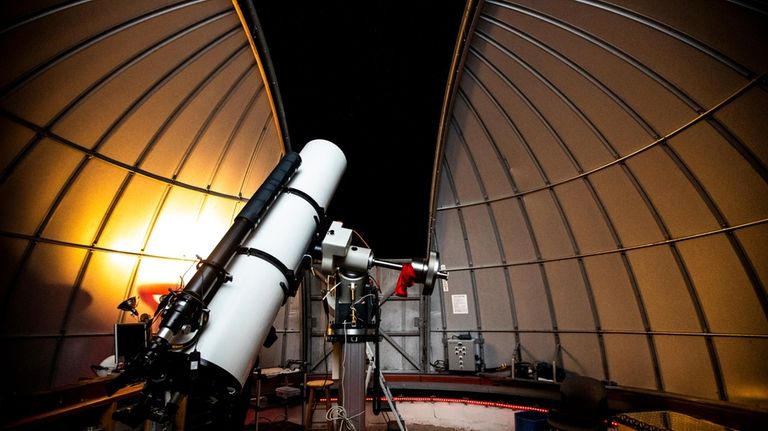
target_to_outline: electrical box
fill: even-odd
[[[479,344],[477,339],[473,338],[462,339],[458,338],[452,338],[447,340],[448,356],[447,366],[449,371],[461,371],[476,372],[477,357],[479,359]]]

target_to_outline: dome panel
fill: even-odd
[[[765,388],[768,387],[768,369],[765,365],[768,358],[768,341],[764,338],[754,339],[722,338],[718,337],[714,341],[720,360],[723,378],[727,386],[728,401],[746,405],[753,405],[765,409],[768,405],[768,393]]]
[[[498,142],[492,142],[481,125],[477,123],[476,114],[472,114],[472,109],[469,97],[459,97],[462,102],[457,102],[454,113],[455,122],[461,124],[460,128],[463,134],[463,141],[471,149],[472,155],[479,161],[478,166],[485,172],[483,178],[489,179],[489,183],[495,182],[497,190],[502,187],[507,187],[513,191],[526,190],[540,186],[542,183],[539,178],[534,162],[517,139],[509,134],[503,139]],[[510,111],[510,115],[515,115],[514,111]]]
[[[151,227],[154,223],[159,209],[169,190],[170,186],[159,181],[140,176],[126,174],[123,180],[119,194],[115,196],[115,201],[108,220],[106,220],[104,231],[97,243],[100,247],[120,251],[134,252],[138,253],[144,250]]]
[[[560,333],[559,338],[561,347],[562,363],[563,368],[571,372],[601,380],[607,379],[604,372],[604,361],[600,353],[605,351],[601,344],[598,334]]]
[[[419,309],[420,305],[418,301],[412,300],[400,300],[390,297],[390,301],[387,302],[386,318],[382,318],[382,328],[386,330],[401,333],[412,333],[418,329]],[[384,281],[384,285],[393,285],[397,280],[392,280],[388,282]]]
[[[661,6],[652,1],[620,0],[613,3],[656,21],[671,30],[724,56],[728,62],[735,63],[735,67],[751,69],[757,71],[768,71],[768,60],[763,56],[754,54],[761,52],[768,37],[765,25],[765,17],[745,4],[726,2],[715,0],[703,0],[698,7],[701,11],[707,9],[708,13],[690,13],[690,4],[684,1],[666,2]]]
[[[506,199],[491,203],[491,207],[494,214],[501,215],[496,220],[499,234],[505,257],[507,262],[514,263],[530,262],[537,259],[537,251],[533,242],[534,240],[527,224],[527,214],[523,213],[522,200],[518,198]]]
[[[4,177],[6,173],[6,169],[13,169],[13,159],[19,156],[28,143],[34,139],[35,135],[32,130],[25,128],[3,116],[0,116],[0,178]]]
[[[560,261],[548,262],[544,264],[548,284],[551,292],[553,306],[556,313],[558,330],[596,330],[595,316],[596,310],[593,310],[589,296],[591,295],[591,287],[585,285],[585,274],[580,266],[581,262],[574,259]]]
[[[446,170],[451,180],[451,187],[458,201],[463,203],[470,202],[477,202],[483,200],[483,192],[477,170],[478,166],[473,158],[473,153],[466,147],[463,135],[463,131],[457,129],[455,134],[451,132],[445,151],[452,154],[452,156]]]
[[[229,136],[237,124],[238,120],[251,101],[256,95],[256,89],[261,86],[255,75],[251,74],[242,84],[254,90],[242,91],[235,90],[207,126],[199,141],[197,141],[195,147],[190,150],[188,157],[179,171],[178,179],[182,182],[204,188],[209,187],[211,178],[219,166],[214,161],[218,161],[221,156],[220,145],[229,141]]]
[[[402,370],[413,371],[416,369],[390,342],[382,342],[380,346],[381,368],[383,370]],[[406,349],[412,346],[406,346],[410,342],[407,337],[395,337],[391,337],[391,340],[401,346],[405,346]],[[418,354],[418,347],[414,352]]]
[[[519,328],[524,331],[529,330],[552,330],[555,323],[550,309],[551,300],[548,288],[544,283],[541,265],[535,264],[510,267],[510,278],[514,296]]]
[[[468,221],[465,225],[468,242],[468,252],[470,255],[470,264],[474,266],[479,266],[499,263],[501,259],[498,239],[498,235],[493,214],[489,211],[490,207],[486,205],[476,206],[466,207],[462,209],[462,216]]]
[[[187,14],[184,7],[161,7],[149,14],[154,18],[147,23],[147,16],[135,15],[133,19],[100,33],[86,34],[76,43],[57,53],[55,57],[44,60],[19,77],[7,91],[0,90],[0,94],[5,95],[10,92],[2,102],[3,106],[38,124],[46,124],[50,119],[69,106],[71,101],[78,99],[83,92],[88,92],[91,84],[97,82],[130,54],[139,48],[136,44],[150,44],[153,40],[161,38],[169,30],[176,29],[186,24],[186,20],[195,21],[204,13],[216,13],[220,7],[209,5],[205,8],[193,8],[192,13]],[[181,57],[179,49],[189,49],[177,44],[166,53],[165,61]],[[158,75],[165,68],[160,66],[157,70],[150,69],[145,72],[150,76]],[[27,40],[37,41],[39,34],[26,35]],[[45,20],[56,20],[55,14]],[[89,18],[100,19],[98,14]],[[88,68],[83,68],[83,64],[89,64]],[[40,43],[50,43],[46,40]]]
[[[21,266],[15,268],[16,275],[5,296],[8,301],[3,304],[2,321],[0,327],[4,333],[9,335],[42,336],[53,336],[65,329],[69,311],[68,305],[78,279],[87,251],[82,249],[44,243],[29,246],[33,247],[28,258],[20,262]],[[46,316],[45,320],[39,317]]]
[[[664,384],[664,390],[671,393],[682,394],[710,399],[718,399],[719,395],[706,340],[702,337],[666,336],[656,336],[654,339],[657,347],[659,358],[659,364]],[[686,353],[681,355],[681,351]]]
[[[468,259],[465,241],[465,236],[461,210],[446,210],[438,212],[435,226],[435,230],[440,238],[441,262],[450,268],[457,267],[466,267],[468,263]]]
[[[459,202],[453,191],[453,187],[450,186],[451,182],[449,174],[449,169],[447,168],[441,168],[440,173],[439,189],[437,192],[437,208],[441,210],[445,207],[454,205]]]
[[[681,271],[678,258],[679,254],[674,248],[660,246],[627,251],[627,257],[638,285],[638,289],[648,316],[650,328],[655,331],[701,332],[703,328],[697,317],[697,310],[685,279]]]
[[[734,232],[738,241],[744,249],[749,259],[750,264],[754,269],[764,292],[768,283],[768,250],[765,246],[768,242],[768,225],[764,222],[758,225],[742,229]]]
[[[286,306],[281,309],[284,315],[284,322],[280,328],[289,331],[300,330],[303,323],[302,320],[303,319],[300,298],[297,293],[297,296],[289,297],[286,302]],[[296,339],[295,347],[298,349],[300,341]],[[288,357],[299,357],[294,355]]]
[[[61,8],[48,15],[37,13],[32,15],[38,19],[26,20],[25,24],[11,29],[6,37],[25,42],[22,50],[15,44],[4,45],[0,54],[4,58],[14,58],[0,74],[0,86],[7,88],[11,82],[39,64],[40,59],[54,59],[63,52],[97,34],[107,32],[133,18],[148,14],[162,15],[174,1],[166,0],[157,2],[144,0],[115,5],[98,2],[81,2],[72,8]],[[88,20],[82,20],[82,16],[88,16]],[[70,24],[77,21],[76,27]],[[62,28],[69,29],[62,33]]]
[[[654,368],[658,366],[655,356],[651,352],[649,345],[653,346],[653,340],[644,335],[610,334],[605,334],[604,339],[610,379],[622,386],[653,390],[659,388],[657,383],[656,372]]]
[[[572,60],[620,98],[627,105],[647,120],[661,135],[676,129],[691,113],[690,107],[673,94],[652,76],[648,76],[649,70],[637,68],[621,53],[589,33],[570,24],[530,8],[493,1],[488,1],[485,12],[499,17],[510,25],[534,36],[548,45],[557,47],[558,52]],[[657,106],[664,106],[664,110],[660,110]]]
[[[421,355],[420,342],[418,337],[402,337],[402,341],[401,344],[404,350],[412,359],[415,364],[407,357],[401,353],[400,355],[401,359],[401,366],[397,369],[409,372],[413,372],[418,371],[418,366],[421,360]]]
[[[758,159],[750,162],[754,164],[753,168],[765,176],[766,166],[768,166],[768,145],[765,145],[764,139],[768,134],[768,122],[762,120],[768,117],[768,93],[764,88],[752,88],[736,99],[726,105],[713,115],[726,129],[730,130],[737,140],[749,150],[750,156]]]
[[[664,237],[646,203],[635,185],[620,166],[612,166],[589,176],[598,195],[606,208],[608,216],[614,225],[619,236],[621,245],[626,246],[641,245],[663,240]]]
[[[705,53],[651,26],[617,12],[621,11],[600,3],[556,2],[544,4],[530,1],[522,1],[525,5],[559,20],[564,21],[613,47],[664,78],[700,104],[707,105],[716,103],[742,81],[728,66],[717,61]]]
[[[411,334],[419,328],[420,308],[419,301],[410,300],[412,301],[402,301],[403,303],[401,312],[400,329],[404,332],[410,332]],[[416,351],[416,349],[408,351]],[[405,339],[409,341],[409,338]]]
[[[191,43],[181,45],[178,49],[184,49],[184,53],[171,53],[170,58],[174,59],[183,58],[181,62],[177,61],[142,78],[146,81],[150,77],[146,92],[131,101],[131,105],[117,118],[114,129],[110,128],[102,139],[107,138],[100,152],[121,161],[132,164],[142,159],[149,146],[154,144],[153,135],[174,112],[177,107],[185,102],[186,96],[202,82],[205,82],[207,76],[211,71],[211,64],[218,64],[230,54],[243,46],[237,28],[230,28],[225,35],[211,41],[205,40],[200,42],[201,47]],[[216,138],[225,139],[233,123],[223,123],[226,132],[217,129]],[[245,105],[242,100],[240,105],[227,109],[237,109],[239,114]],[[131,85],[132,96],[136,97],[136,87]],[[243,94],[242,98],[247,98],[249,94]],[[232,121],[239,117],[227,118]],[[231,111],[225,113],[232,115]]]
[[[431,358],[441,358],[446,356],[445,344],[444,340],[447,339],[445,333],[441,330],[435,330],[433,329],[431,333],[429,339],[429,349],[428,353]],[[430,371],[434,369],[434,365],[433,367],[428,368]],[[506,340],[509,340],[510,336],[506,336]],[[433,323],[432,326],[434,329],[435,325]],[[434,364],[435,362],[431,363]]]
[[[627,161],[627,166],[634,174],[637,180],[648,195],[654,207],[663,221],[664,225],[672,237],[681,237],[715,230],[719,227],[717,221],[690,181],[665,151],[657,146],[639,154]]]
[[[79,95],[67,109],[58,114],[53,124],[54,130],[74,141],[89,146],[100,146],[115,133],[114,129],[121,128],[123,133],[134,130],[123,125],[126,120],[142,111],[143,104],[168,82],[173,81],[185,68],[184,58],[189,56],[195,48],[208,50],[202,52],[203,58],[213,60],[226,54],[226,50],[215,45],[223,43],[231,49],[233,44],[242,43],[232,32],[233,23],[219,15],[211,19],[205,19],[204,25],[184,28],[164,39],[153,40],[151,45],[138,53],[135,57],[130,57],[105,74]],[[186,95],[189,90],[176,88],[180,95],[173,94],[172,99],[177,99],[181,95]],[[145,142],[133,142],[129,144],[138,145],[145,144]],[[147,132],[142,129],[136,132]],[[211,51],[211,46],[217,47]]]
[[[213,173],[209,183],[213,190],[232,195],[237,195],[242,189],[242,183],[248,169],[248,164],[242,161],[251,160],[256,152],[260,150],[259,134],[271,124],[270,110],[266,94],[261,87],[259,92],[255,94],[243,111],[228,137],[224,148],[217,163],[217,169]]]
[[[535,166],[541,178],[539,185],[546,184],[547,179],[558,180],[575,174],[576,170],[571,159],[549,123],[541,123],[542,115],[547,115],[551,118],[560,118],[563,112],[541,112],[542,109],[552,111],[559,101],[547,88],[543,88],[536,80],[522,80],[509,90],[499,94],[499,96],[507,96],[500,103],[481,82],[481,78],[475,75],[472,69],[472,62],[468,62],[464,75],[471,78],[472,86],[467,82],[461,87],[470,94],[469,103],[480,118],[483,125],[496,142],[506,142],[498,144],[499,148],[519,147],[519,151],[523,151]],[[505,106],[505,111],[500,111],[501,103]],[[473,91],[475,87],[479,88],[480,93]]]
[[[571,141],[579,141],[581,146],[574,148],[569,146],[568,151],[579,150],[578,154],[574,154],[578,165],[590,167],[602,165],[610,160],[612,155],[594,133],[588,121],[583,121],[583,114],[575,102],[556,88],[548,86],[553,98],[560,98],[557,102],[549,98],[550,103],[539,106],[522,94],[522,90],[505,76],[502,71],[480,52],[475,46],[484,42],[501,51],[502,47],[496,47],[490,34],[486,35],[478,31],[479,39],[469,48],[465,71],[470,77],[474,76],[486,87],[496,109],[504,116],[506,121],[513,124],[526,125],[527,121],[522,121],[516,116],[514,122],[506,110],[517,105],[516,99],[520,99],[536,117],[535,124],[546,129],[553,139],[559,140],[558,145]],[[541,75],[537,77],[550,83],[564,75],[568,75],[571,80],[582,78],[569,68],[563,68],[562,63],[552,58],[556,72],[545,74],[552,78],[550,80]],[[479,23],[479,28],[491,27],[486,22],[495,22],[484,16]],[[554,115],[547,116],[546,114],[555,112],[549,105],[566,105]],[[518,60],[523,61],[511,52],[505,51],[506,55]],[[493,26],[487,32],[492,33]]]
[[[476,270],[475,275],[477,285],[478,303],[479,309],[482,310],[481,320],[483,330],[489,330],[510,331],[514,329],[512,322],[516,321],[515,311],[512,309],[510,299],[512,292],[505,273],[505,269],[497,268]],[[512,338],[508,333],[505,337]],[[509,357],[504,359],[509,362]]]
[[[723,235],[705,237],[679,243],[680,253],[687,266],[691,278],[705,314],[710,330],[714,332],[749,334],[768,334],[768,320],[752,284],[746,275],[742,264],[734,252],[731,244]]]
[[[768,214],[768,199],[754,199],[755,196],[768,196],[768,184],[766,178],[762,178],[736,150],[723,139],[708,125],[699,123],[673,139],[670,144],[703,187],[724,217],[728,224],[733,225],[750,222]]]
[[[312,352],[322,352],[322,356],[319,358],[314,358],[315,362],[311,365],[318,365],[317,370],[328,373],[331,369],[329,363],[331,361],[324,360],[325,356],[332,350],[332,346],[328,343],[326,343],[324,339],[320,337],[312,337]]]
[[[43,231],[43,236],[52,239],[78,244],[90,245],[96,240],[101,232],[104,214],[106,214],[118,189],[124,178],[124,172],[112,165],[96,160],[84,161],[77,168],[77,176],[60,191],[55,206],[48,211],[54,211]]]
[[[578,251],[585,254],[595,252],[610,250],[616,247],[616,239],[612,233],[612,228],[606,219],[602,202],[597,201],[591,184],[587,178],[581,181],[571,181],[558,186],[554,190],[563,209],[563,213],[573,234]]]
[[[220,63],[214,65],[204,79],[200,80],[177,107],[173,114],[153,136],[151,151],[147,153],[142,165],[145,169],[167,177],[172,177],[176,175],[191,151],[196,147],[197,143],[224,102],[237,89],[241,88],[243,81],[252,71],[252,58],[246,44],[230,52]]]
[[[206,195],[200,207],[195,214],[195,220],[193,225],[185,228],[188,229],[185,248],[195,250],[199,256],[207,256],[223,237],[239,212],[241,208],[238,202],[216,196]]]
[[[194,258],[197,254],[206,255],[206,250],[201,250],[189,241],[190,233],[195,231],[197,223],[197,217],[201,208],[205,201],[205,195],[189,190],[175,187],[170,190],[158,209],[158,215],[149,233],[145,251],[151,254],[163,256],[179,256]]]
[[[382,349],[381,355],[384,356],[387,348],[392,348],[387,353],[392,357],[388,362],[388,369],[394,371],[399,370],[411,373],[416,372],[420,363],[421,354],[418,337],[408,336],[390,336],[391,342],[388,340],[381,345],[380,349]],[[382,359],[382,364],[385,362]]]
[[[492,196],[514,190],[513,175],[511,163],[504,151],[508,144],[508,138],[498,142],[492,140],[493,138],[489,133],[485,124],[480,124],[468,119],[469,123],[455,129],[458,133],[456,144],[460,144],[466,152],[467,161],[471,164],[463,169],[463,173],[470,174],[469,166],[473,175],[480,183],[477,197],[469,196],[467,200],[461,198],[462,202],[482,200],[490,194]],[[462,177],[456,177],[456,187],[462,187]],[[471,111],[470,101],[466,98],[462,97],[466,107]],[[472,113],[470,118],[476,118],[476,113]]]
[[[112,252],[91,252],[82,281],[74,295],[72,302],[71,316],[68,322],[68,335],[87,335],[95,333],[102,333],[111,334],[112,326],[124,312],[117,309],[118,305],[125,299],[137,259],[136,257]],[[132,317],[128,317],[127,321],[131,321]]]
[[[493,61],[478,53],[478,49],[483,49],[486,43],[519,63],[528,67],[528,72],[548,87],[550,91],[560,99],[557,103],[566,104],[571,112],[564,115],[577,117],[579,122],[588,128],[611,154],[618,152],[622,154],[635,150],[640,142],[646,142],[647,128],[644,122],[638,122],[635,112],[609,88],[577,63],[540,39],[515,27],[507,25],[491,14],[482,14],[468,57],[478,57],[500,74],[502,73],[496,63],[505,64],[502,56]],[[526,45],[511,45],[514,51],[502,45],[490,35],[496,26],[535,47],[534,51]],[[526,48],[531,53],[523,58],[513,52],[524,52]],[[581,144],[570,149],[581,154]],[[551,70],[545,77],[538,69]],[[507,38],[506,43],[515,43],[516,39]],[[535,61],[536,70],[526,61]],[[508,77],[504,75],[504,81],[513,86]]]
[[[644,304],[640,304],[629,272],[628,263],[617,253],[602,255],[584,258],[584,266],[590,282],[597,314],[599,321],[600,329],[613,330],[631,330],[640,331],[645,330]]]
[[[82,154],[70,148],[45,138],[33,147],[17,165],[10,167],[14,170],[0,185],[0,195],[6,196],[13,205],[7,206],[0,217],[0,228],[7,231],[28,234],[33,234],[37,229],[53,203],[59,191],[64,185],[77,165],[82,159]]]
[[[524,140],[519,143],[530,154],[540,174],[542,184],[547,184],[570,178],[578,174],[580,168],[575,161],[571,152],[563,143],[559,136],[554,135],[552,129],[539,125],[536,117],[532,117],[524,112],[518,112],[515,117]],[[541,102],[534,100],[535,103],[540,103],[545,106],[553,106],[551,102]],[[552,114],[555,119],[563,116],[563,112]],[[558,125],[546,124],[550,127],[557,127]]]
[[[527,215],[530,219],[534,237],[542,258],[557,258],[574,255],[575,251],[569,239],[569,234],[562,218],[559,206],[555,201],[556,195],[549,190],[524,195],[524,199]]]
[[[301,357],[301,348],[302,342],[300,332],[300,322],[298,298],[299,293],[296,297],[289,297],[285,305],[278,314],[274,322],[278,337],[277,341],[269,348],[263,348],[259,354],[259,363],[264,364],[283,364],[290,360]]]

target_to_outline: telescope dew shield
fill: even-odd
[[[287,186],[289,192],[282,192],[259,223],[242,244],[245,251],[234,256],[226,268],[233,280],[220,286],[208,305],[209,319],[194,349],[201,353],[201,366],[224,370],[240,383],[237,391],[243,386],[253,367],[255,360],[287,293],[287,288],[292,282],[290,275],[300,265],[321,222],[318,210],[327,206],[331,199],[346,167],[346,159],[342,151],[333,143],[323,140],[312,140],[300,152],[301,164]]]

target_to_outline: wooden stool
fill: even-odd
[[[309,390],[309,395],[305,413],[304,424],[305,429],[308,430],[314,429],[312,425],[313,416],[320,398],[316,398],[315,394],[316,390],[322,390],[326,401],[325,403],[326,413],[332,406],[330,396],[330,387],[333,383],[334,380],[324,379],[322,380],[313,380],[307,381],[306,385]],[[332,431],[332,424],[330,421],[326,421],[326,428],[328,431]]]

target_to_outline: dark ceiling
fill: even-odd
[[[281,94],[292,148],[298,152],[307,141],[318,138],[327,139],[339,145],[348,158],[348,168],[328,211],[331,220],[342,220],[346,226],[359,232],[368,242],[377,258],[395,258],[423,257],[426,251],[431,181],[440,114],[452,56],[465,3],[459,0],[417,2],[308,2],[298,6],[291,2],[257,2],[256,10],[264,32]]]

